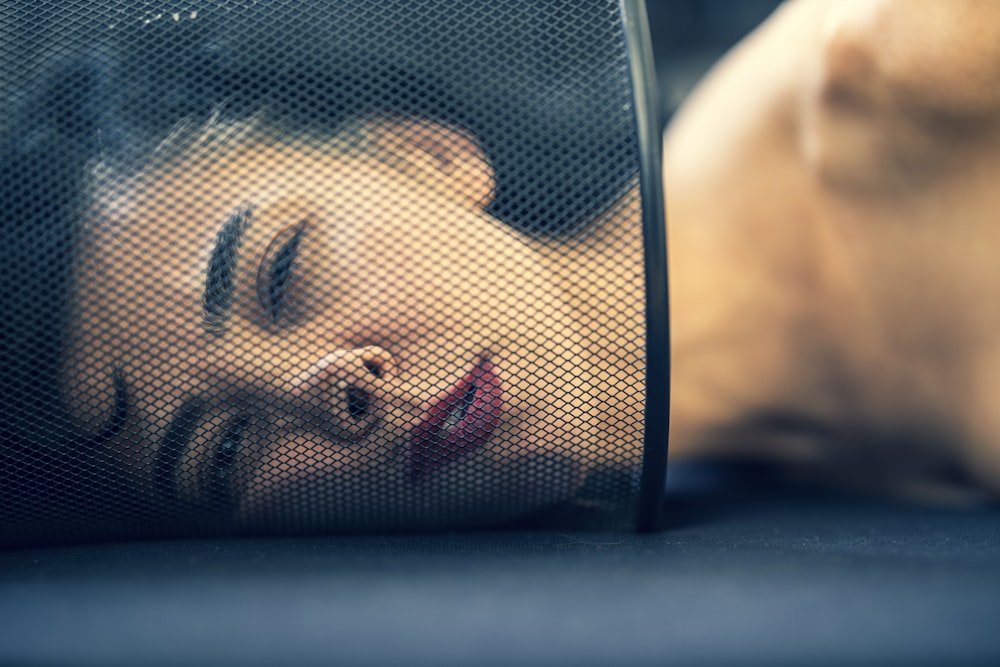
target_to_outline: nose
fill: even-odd
[[[365,347],[356,349],[335,351],[323,357],[302,373],[294,377],[290,384],[290,397],[294,411],[302,410],[301,417],[312,426],[318,427],[340,439],[353,440],[363,437],[377,427],[383,416],[385,385],[394,373],[393,358],[383,348]]]

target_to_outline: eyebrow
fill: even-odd
[[[232,304],[235,288],[235,277],[241,246],[252,217],[252,206],[246,206],[233,213],[218,232],[205,275],[202,303],[202,326],[209,334],[218,335],[224,333]]]

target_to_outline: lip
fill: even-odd
[[[410,454],[408,474],[412,480],[418,480],[447,464],[456,460],[485,444],[490,438],[498,425],[504,408],[504,400],[502,384],[488,355],[483,355],[472,370],[435,401],[412,431],[410,438]]]

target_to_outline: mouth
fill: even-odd
[[[488,356],[484,354],[473,369],[435,401],[411,433],[410,440],[410,456],[408,474],[411,480],[418,480],[484,445],[489,440],[499,423],[504,406],[502,385]]]

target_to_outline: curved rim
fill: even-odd
[[[670,343],[665,210],[662,179],[662,152],[655,72],[647,17],[644,0],[620,0],[631,79],[640,165],[640,192],[642,206],[646,303],[646,397],[644,421],[644,446],[635,527],[639,531],[649,531],[658,527],[666,477],[670,395]]]

